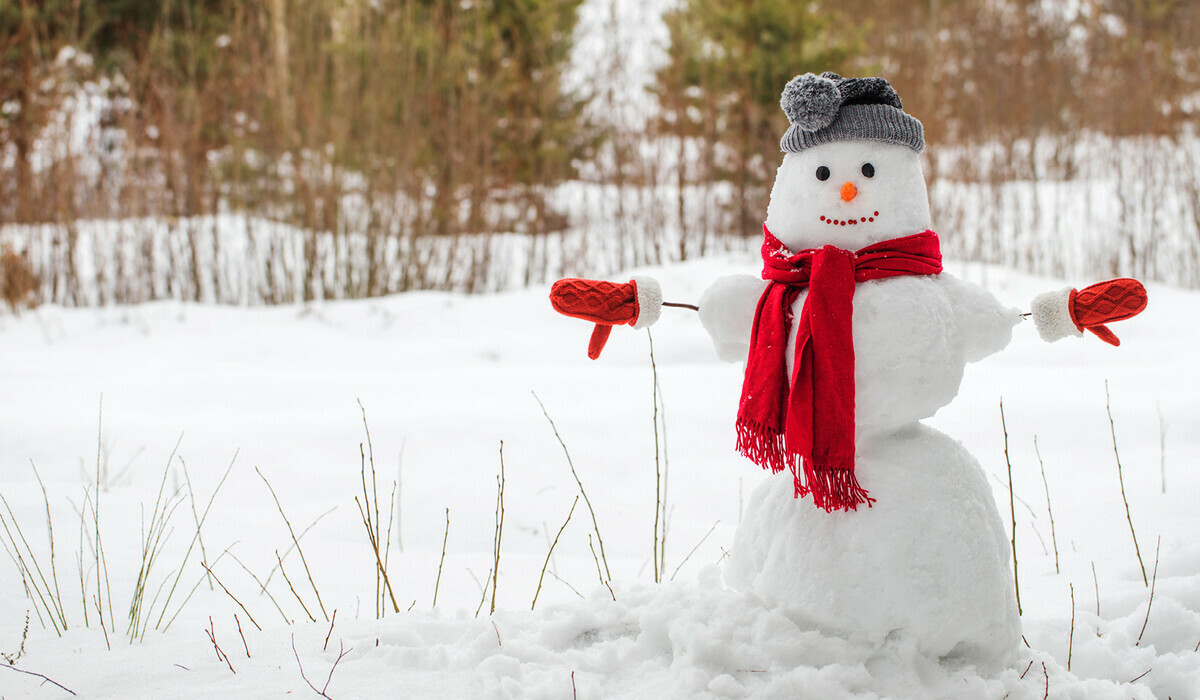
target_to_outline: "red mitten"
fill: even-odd
[[[1128,278],[1119,278],[1087,286],[1081,290],[1072,290],[1069,303],[1071,318],[1080,331],[1087,330],[1111,345],[1118,346],[1121,341],[1103,324],[1128,319],[1138,314],[1147,307],[1148,297],[1145,288],[1139,281]]]
[[[661,314],[661,289],[657,282],[650,278],[636,277],[626,284],[619,284],[605,281],[589,280],[571,278],[559,280],[551,287],[550,300],[554,309],[562,314],[596,323],[589,343],[588,356],[593,360],[598,358],[609,336],[613,325],[627,324],[639,328],[647,327],[655,322]]]

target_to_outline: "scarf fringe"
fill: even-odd
[[[740,419],[736,425],[737,442],[736,450],[741,454],[765,469],[769,468],[773,473],[778,473],[788,466],[792,466],[792,471],[795,472],[794,465],[789,465],[786,455],[785,440],[782,432],[769,428],[751,419]]]
[[[777,474],[787,468],[792,472],[794,479],[794,493],[797,498],[812,495],[814,504],[828,512],[836,510],[853,511],[864,503],[870,508],[875,501],[858,482],[852,468],[814,465],[812,461],[788,451],[783,433],[766,427],[751,419],[741,419],[736,426],[738,452],[763,467]]]
[[[815,465],[808,459],[803,459],[803,482],[795,469],[795,496],[801,497],[811,493],[815,505],[830,513],[834,510],[853,511],[860,505],[865,504],[870,508],[875,500],[869,496],[867,491],[858,483],[853,469]]]

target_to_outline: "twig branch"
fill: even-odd
[[[716,520],[710,529],[693,548],[683,560],[679,564],[671,575],[670,580],[674,580],[676,575],[682,567],[708,538],[719,524],[720,520]]]
[[[494,556],[490,610],[490,614],[494,614],[496,606],[496,594],[498,583],[502,539],[505,511],[504,505],[505,475],[505,468],[503,454],[503,441],[500,441],[499,453],[500,467],[500,472],[497,478],[498,492],[497,490],[496,523],[494,541]]]
[[[1134,646],[1139,646],[1147,626],[1153,601],[1156,584],[1157,573],[1157,569],[1159,558],[1159,551],[1161,544],[1161,535],[1157,539],[1155,561],[1151,583],[1151,588],[1147,608],[1146,615],[1137,640]]]
[[[247,643],[242,629],[240,625],[240,621],[235,613],[234,617],[236,625],[241,639],[243,642],[244,648],[247,658],[251,658]]]
[[[331,682],[333,673],[343,657],[354,649],[344,649],[344,643],[340,642],[339,654],[331,666],[325,685],[319,690],[306,676],[295,645],[295,636],[293,632],[291,636],[291,644],[301,677],[310,688],[320,696],[329,700],[333,700],[327,693],[327,689]]]
[[[1073,648],[1073,639],[1075,627],[1075,601],[1073,587],[1073,583],[1070,583],[1071,617],[1070,630],[1068,648],[1067,671],[1070,672],[1071,668]]]
[[[1010,501],[1010,513],[1012,528],[1012,536],[1013,570],[1015,594],[1019,617],[1022,613],[1019,589],[1018,560],[1016,541],[1016,535],[1015,502],[1012,475],[1012,467],[1009,452],[1008,437],[1002,397],[1000,403],[1000,411],[1004,436],[1004,452],[1008,473],[1008,482]]]
[[[219,646],[215,639],[215,627],[211,616],[209,615],[210,627],[204,630],[206,634],[212,643],[219,661],[224,661],[231,672],[236,674],[236,670],[232,666],[231,662],[228,656]]]
[[[200,566],[209,574],[234,602],[238,604],[241,609],[245,612],[250,620],[260,632],[262,630],[261,626],[257,623],[246,608],[229,590],[203,561]]]
[[[1033,439],[1035,449],[1035,453],[1038,459],[1045,491],[1050,524],[1055,561],[1056,574],[1061,573],[1054,520],[1052,510],[1050,493],[1047,480],[1043,461],[1040,452],[1036,434]]]
[[[300,604],[303,610],[313,623],[317,621],[309,610],[303,600],[299,595],[284,568],[278,550],[274,550],[279,563],[280,571],[288,585],[294,597]]]
[[[326,636],[323,647],[323,651],[327,650],[329,640],[332,634],[336,620],[337,609],[335,609],[332,616],[329,629]]]
[[[1140,551],[1131,517],[1129,504],[1126,494],[1123,479],[1123,472],[1118,450],[1115,432],[1115,424],[1112,417],[1108,384],[1105,379],[1106,409],[1109,420],[1113,443],[1114,453],[1116,460],[1122,498],[1131,532],[1140,569],[1143,577],[1144,585],[1149,586],[1149,582]]]
[[[537,600],[541,589],[545,574],[555,547],[557,544],[561,535],[570,521],[580,496],[576,496],[571,508],[566,519],[557,534],[550,547],[540,574],[537,588],[531,604],[531,610],[535,609]]]
[[[328,615],[325,611],[320,595],[308,565],[302,548],[291,524],[283,509],[278,497],[270,483],[256,466],[256,471],[262,479],[270,492],[281,516],[287,527],[305,570],[310,584],[313,590],[322,613],[326,620],[328,620]],[[282,569],[282,560],[280,557],[280,566]]]
[[[446,551],[448,539],[448,533],[450,522],[450,510],[447,506],[445,510],[446,520],[441,557],[440,557],[437,577],[435,583],[435,588],[431,607],[436,608],[436,606]]]
[[[605,554],[604,545],[598,526],[596,515],[589,498],[573,463],[566,445],[559,433],[555,424],[544,405],[535,392],[531,393],[541,408],[553,431],[555,436],[563,450],[569,466],[578,486],[592,519],[593,527],[599,547],[600,559],[603,563],[605,580],[611,581],[611,574]]]
[[[73,696],[77,695],[75,692],[59,683],[40,673],[26,670],[5,664],[0,664],[0,668],[5,668],[23,674],[35,677],[42,679],[42,685],[49,683],[59,688]]]

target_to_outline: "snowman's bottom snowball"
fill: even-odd
[[[810,498],[794,499],[792,474],[785,472],[770,477],[754,491],[736,534],[724,581],[735,590],[752,591],[771,602],[796,613],[822,631],[878,644],[889,638],[910,637],[922,652],[937,657],[955,657],[995,670],[1007,665],[1015,656],[1021,633],[1014,595],[1007,539],[988,483],[977,461],[960,443],[918,422],[893,434],[859,440],[856,471],[859,480],[876,500],[874,507],[830,514],[814,506]]]

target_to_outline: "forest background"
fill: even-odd
[[[617,0],[0,0],[0,288],[12,309],[34,304],[99,305],[167,298],[219,303],[258,304],[376,296],[412,289],[495,290],[576,274],[594,277],[756,244],[786,122],[777,99],[786,80],[805,71],[886,76],[927,130],[925,163],[936,223],[949,255],[1058,276],[1126,275],[1200,287],[1200,3],[1187,0],[923,0],[917,3],[870,0],[678,0],[631,9]]]

